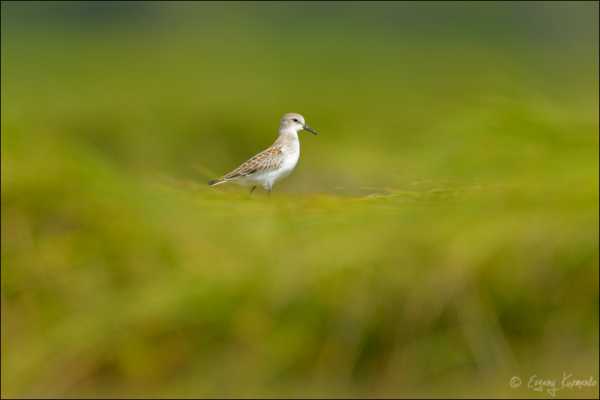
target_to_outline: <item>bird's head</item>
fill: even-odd
[[[303,116],[299,114],[295,113],[286,113],[281,119],[280,126],[280,130],[292,130],[296,132],[303,130],[313,133],[315,136],[317,133],[314,129],[307,125]]]

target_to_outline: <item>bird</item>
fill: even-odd
[[[280,120],[278,136],[274,143],[268,148],[250,158],[235,169],[219,178],[207,182],[211,187],[230,182],[245,186],[251,186],[250,195],[259,185],[270,194],[274,184],[291,173],[296,166],[299,159],[300,147],[298,132],[307,131],[317,136],[318,132],[307,124],[304,117],[297,113],[286,113]]]

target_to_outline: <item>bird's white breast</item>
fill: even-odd
[[[279,170],[279,175],[277,178],[277,180],[290,174],[296,166],[299,159],[300,152],[298,147],[297,149],[285,155],[284,159],[281,166]]]
[[[283,148],[284,157],[281,165],[277,170],[267,172],[262,178],[265,186],[271,186],[281,179],[289,175],[296,166],[299,159],[300,149],[298,138],[294,139],[285,144]]]

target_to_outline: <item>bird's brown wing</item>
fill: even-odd
[[[249,176],[255,173],[278,169],[281,165],[283,161],[283,152],[281,146],[273,146],[254,156],[229,173],[223,176],[220,180],[229,180],[241,177]]]

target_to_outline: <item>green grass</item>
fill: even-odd
[[[542,396],[526,388],[510,389],[511,376],[561,378],[563,372],[598,381],[598,90],[597,37],[589,34],[598,23],[585,10],[558,43],[530,37],[517,29],[498,35],[475,23],[455,33],[449,24],[430,31],[415,25],[395,34],[393,26],[377,23],[375,8],[344,14],[332,28],[325,10],[311,28],[293,24],[279,29],[279,8],[258,9],[250,16],[244,6],[215,12],[214,20],[191,26],[180,16],[148,31],[138,27],[70,31],[62,25],[27,28],[3,2],[2,15],[2,396],[100,395],[205,396],[347,395],[356,396],[441,395]],[[273,142],[280,113],[299,111],[322,135],[301,137],[303,155],[296,171],[269,196],[231,186],[207,187],[206,182]],[[562,390],[557,396],[598,396],[598,386],[582,390]],[[575,8],[552,15],[570,24]],[[351,20],[354,31],[342,29]]]

